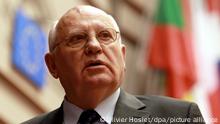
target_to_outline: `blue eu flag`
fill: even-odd
[[[13,64],[17,69],[19,71],[26,77],[33,82],[34,85],[39,88],[42,88],[45,83],[46,73],[46,71],[44,63],[44,55],[47,50],[47,42],[46,37],[44,33],[38,24],[30,18],[24,14],[22,10],[17,10],[16,13],[15,19],[14,30],[12,48],[12,62]]]

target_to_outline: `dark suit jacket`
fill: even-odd
[[[112,124],[124,123],[125,124],[131,124],[135,123],[142,124],[158,124],[160,121],[160,124],[168,123],[178,124],[178,123],[182,124],[189,123],[203,124],[205,123],[200,121],[204,119],[203,118],[198,107],[195,103],[187,102],[182,101],[171,98],[158,96],[134,96],[125,92],[121,90],[121,92],[118,100],[116,106],[115,111],[113,116],[113,120]],[[61,104],[61,107],[53,111],[34,118],[28,121],[21,123],[24,124],[62,124],[63,122],[63,109]]]

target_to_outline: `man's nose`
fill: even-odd
[[[85,52],[87,55],[95,54],[99,54],[102,53],[102,48],[100,42],[95,38],[94,38],[89,41],[88,42],[86,45]]]

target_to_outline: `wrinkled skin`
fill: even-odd
[[[59,79],[66,92],[66,97],[68,101],[84,109],[94,108],[107,97],[117,90],[120,86],[123,81],[125,70],[125,46],[121,42],[120,34],[118,34],[116,41],[107,45],[99,43],[95,36],[95,32],[102,29],[107,28],[112,28],[117,31],[119,30],[116,24],[112,18],[104,12],[100,10],[93,7],[87,6],[79,6],[70,10],[65,14],[61,18],[56,26],[55,32],[56,36],[54,44],[59,44],[50,52],[46,54],[45,59],[48,68],[51,73],[54,77]],[[82,30],[88,32],[91,36],[85,47],[81,48],[75,48],[69,47],[62,43],[65,39],[67,37],[71,36],[71,32],[77,31],[78,30]],[[90,61],[100,61],[102,64],[95,66],[87,66]]]

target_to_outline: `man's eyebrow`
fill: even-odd
[[[95,23],[94,26],[95,30],[99,31],[100,30],[107,29],[105,28],[110,28],[115,29],[115,28],[112,24],[108,23],[101,22],[103,23],[99,24],[101,23]]]

